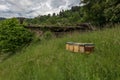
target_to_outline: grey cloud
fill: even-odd
[[[63,5],[66,5],[66,1],[64,0],[52,0],[51,5],[50,3],[51,7],[56,8],[58,8]]]
[[[19,16],[26,17],[34,17],[38,15],[44,15],[49,13],[53,13],[53,12],[57,13],[62,9],[68,9],[72,6],[79,5],[80,0],[0,0],[0,17],[21,17]]]

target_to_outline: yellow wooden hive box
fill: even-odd
[[[73,42],[67,42],[66,45],[66,50],[73,51],[74,49]]]

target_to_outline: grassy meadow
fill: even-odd
[[[84,33],[78,34],[80,33],[76,33],[69,35],[67,35],[62,38],[58,38],[47,40],[42,41],[32,44],[28,47],[20,52],[14,55],[0,63],[0,80],[120,80],[120,25],[117,25],[119,26],[115,28],[107,29],[100,31],[96,31]],[[87,55],[85,54],[75,53],[65,50],[65,43],[70,41],[75,42],[91,42],[95,44],[95,51],[91,54]]]

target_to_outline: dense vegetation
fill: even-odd
[[[102,26],[108,24],[112,24],[119,23],[120,21],[120,0],[81,0],[80,6],[75,6],[70,9],[71,10],[63,10],[59,12],[61,13],[57,14],[53,13],[52,15],[48,14],[49,15],[40,15],[32,19],[28,19],[27,18],[26,23],[30,24],[47,25],[57,25],[59,26],[74,25],[82,23],[91,23],[93,25]]]
[[[32,39],[32,33],[24,28],[22,25],[20,25],[18,20],[14,18],[12,19],[8,19],[0,22],[0,54],[3,53],[13,53],[17,51],[18,50],[19,50],[24,46],[29,43]]]
[[[87,32],[89,33],[82,34],[74,33],[76,34],[66,36],[62,38],[58,38],[49,40],[43,40],[45,41],[35,43],[30,46],[26,49],[25,49],[20,53],[13,56],[6,60],[1,63],[0,64],[0,80],[120,80],[120,33],[120,24],[118,27],[110,29],[107,29],[103,31]],[[69,41],[80,42],[93,42],[95,45],[95,52],[89,55],[86,55],[78,53],[73,53],[65,50],[65,43]]]

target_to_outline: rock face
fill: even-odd
[[[72,34],[74,32],[84,32],[93,30],[90,28],[89,27],[88,25],[74,26],[66,26],[62,27],[58,26],[39,26],[27,25],[29,26],[24,26],[24,27],[37,34],[37,35],[41,35],[45,33],[43,32],[49,31],[53,33],[54,34],[56,35],[54,36],[60,36],[66,34]]]

